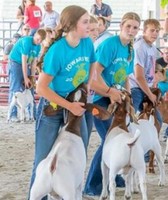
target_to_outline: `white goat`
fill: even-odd
[[[41,198],[49,194],[58,198],[66,200],[82,200],[82,189],[84,177],[84,173],[86,164],[86,153],[82,139],[80,136],[80,125],[81,117],[75,116],[69,112],[67,125],[62,129],[52,149],[49,154],[45,159],[40,162],[36,170],[36,177],[34,183],[30,192],[30,200],[41,200]],[[72,93],[73,97],[72,101],[78,101],[86,103],[85,106],[86,109],[94,113],[94,109],[100,109],[97,107],[95,108],[96,105],[88,104],[86,102],[87,96],[87,90],[82,85],[80,89],[80,87]],[[100,117],[105,113],[107,113],[107,117],[103,118],[106,119],[110,117],[109,112],[101,110],[95,113]]]
[[[8,119],[8,123],[9,122],[11,118],[11,113],[15,105],[18,109],[18,110],[20,117],[20,121],[23,122],[25,121],[26,117],[26,109],[30,104],[30,107],[29,120],[33,121],[34,120],[33,113],[33,105],[34,107],[33,97],[31,92],[30,89],[26,89],[22,92],[15,92],[13,95],[12,100],[9,106],[7,121]]]
[[[158,185],[162,187],[165,183],[165,171],[164,164],[163,160],[161,147],[159,142],[157,130],[154,124],[154,118],[151,114],[149,120],[143,119],[138,120],[138,123],[140,124],[131,123],[129,127],[129,129],[131,132],[135,132],[136,129],[139,129],[141,133],[139,139],[143,150],[143,154],[147,153],[150,149],[151,150],[155,153],[159,168],[160,173],[160,177]],[[136,188],[138,187],[136,186],[135,186]],[[137,182],[136,180],[135,183]]]
[[[131,105],[131,100],[130,96],[125,90],[123,97],[123,102],[113,108],[111,113],[114,113],[112,124],[108,132],[103,148],[101,167],[102,167],[103,183],[103,187],[101,195],[100,200],[106,199],[108,195],[108,190],[107,188],[109,183],[110,196],[110,200],[115,200],[115,177],[122,169],[125,175],[126,173],[125,180],[126,187],[125,192],[125,199],[131,199],[131,175],[133,170],[136,169],[138,173],[139,177],[141,190],[143,198],[143,200],[147,200],[146,187],[146,168],[144,159],[144,155],[142,147],[139,141],[140,132],[137,128],[134,135],[128,131],[126,124],[126,117],[128,112],[134,119],[133,114],[133,109]]]
[[[168,138],[166,141],[166,147],[165,152],[164,163],[168,163]]]
[[[126,174],[125,179],[126,188],[125,191],[125,199],[130,199],[131,197],[131,178],[130,176],[133,169],[135,169],[138,173],[140,181],[140,185],[142,193],[143,199],[143,200],[147,200],[146,190],[146,186],[145,173],[146,168],[144,160],[143,150],[139,142],[138,143],[138,138],[140,135],[140,131],[137,129],[134,136],[132,138],[132,134],[127,132],[122,129],[118,128],[120,127],[115,127],[109,132],[103,147],[102,162],[103,185],[103,188],[102,193],[100,199],[101,200],[105,199],[108,195],[108,192],[107,187],[109,182],[110,198],[110,200],[115,200],[115,189],[116,185],[115,182],[115,178],[118,172],[122,169],[124,174]]]

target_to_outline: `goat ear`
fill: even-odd
[[[92,115],[99,119],[104,120],[106,120],[110,118],[111,116],[111,114],[106,110],[102,107],[98,105],[89,103],[88,102],[85,106],[85,109],[90,112],[92,113]]]
[[[129,112],[131,120],[132,121],[135,123],[138,124],[138,120],[136,116],[135,117],[135,112],[133,106],[129,105],[131,104],[127,102],[126,105],[126,109],[128,114]]]
[[[116,103],[112,104],[109,104],[108,109],[107,109],[110,114],[111,112],[111,115],[116,111],[118,104]]]

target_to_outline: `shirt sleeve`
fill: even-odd
[[[98,62],[105,68],[107,68],[109,65],[110,67],[111,61],[113,58],[113,49],[110,48],[109,50],[109,46],[111,46],[111,44],[110,39],[112,38],[108,38],[99,45],[96,51],[96,58],[97,62]]]
[[[110,6],[108,6],[107,11],[107,16],[109,16],[113,14],[112,10]]]
[[[55,75],[59,72],[60,68],[59,65],[60,67],[59,62],[59,55],[58,55],[59,53],[55,47],[54,45],[52,46],[51,46],[47,52],[44,57],[43,70],[46,74],[53,76],[57,76]]]
[[[134,65],[138,65],[137,64],[144,68],[145,64],[146,58],[145,52],[142,46],[137,45],[137,46],[134,47],[135,58],[134,59]]]

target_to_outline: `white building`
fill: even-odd
[[[113,11],[113,18],[121,18],[121,17],[125,12],[132,11],[137,12],[142,18],[142,13],[143,1],[141,0],[128,0],[130,1],[124,0],[103,0],[103,2],[109,4],[111,7]],[[0,18],[7,19],[16,19],[16,15],[17,7],[20,5],[21,1],[22,0],[0,0]],[[85,8],[89,11],[91,6],[94,2],[94,0],[87,0],[83,1],[75,0],[51,0],[53,3],[54,9],[60,13],[64,7],[73,4],[79,5]],[[37,0],[36,3],[36,5],[40,6],[43,10],[43,7],[45,0]],[[156,0],[152,0],[154,1]]]

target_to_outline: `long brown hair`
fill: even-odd
[[[121,23],[122,24],[123,24],[128,20],[135,20],[140,23],[139,24],[140,26],[141,20],[138,14],[134,12],[127,12],[127,14],[126,12],[122,18]],[[132,39],[129,44],[129,55],[127,59],[129,61],[133,60],[132,59],[133,45],[134,39]]]
[[[52,44],[56,41],[62,38],[63,34],[66,34],[71,31],[75,29],[78,21],[82,15],[83,16],[86,12],[87,14],[87,10],[79,6],[75,5],[70,5],[63,9],[63,10],[60,16],[60,20],[58,26],[56,28],[55,33],[55,37],[51,41],[49,45],[49,47],[45,47],[42,52],[44,53],[40,56],[40,57],[38,61],[37,65],[40,69],[42,68],[43,60],[44,56]]]

